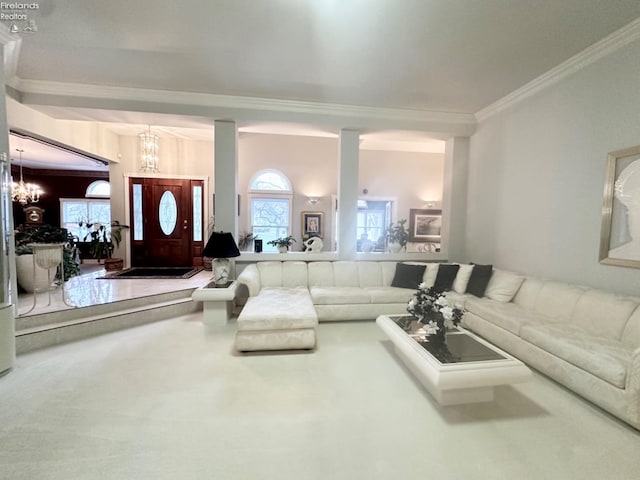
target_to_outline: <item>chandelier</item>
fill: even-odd
[[[30,203],[34,203],[38,202],[40,197],[44,192],[39,185],[32,183],[25,183],[23,179],[22,156],[23,149],[15,149],[19,152],[20,160],[20,180],[18,183],[12,182],[11,195],[13,201],[16,201],[23,205]]]
[[[159,159],[158,155],[159,149],[159,137],[151,133],[149,125],[148,131],[139,134],[140,144],[140,152],[141,168],[143,172],[150,172],[155,173],[159,171]]]

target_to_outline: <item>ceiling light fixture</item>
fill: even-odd
[[[20,160],[20,180],[18,183],[12,182],[11,196],[13,201],[16,201],[23,205],[30,203],[34,203],[38,202],[40,197],[44,192],[39,185],[32,183],[24,183],[23,176],[22,153],[25,150],[19,149],[15,150],[19,152]]]
[[[159,171],[159,158],[158,154],[159,150],[159,137],[156,135],[151,133],[150,125],[147,132],[143,132],[139,134],[140,144],[140,152],[141,168],[143,172],[150,172],[155,173]]]

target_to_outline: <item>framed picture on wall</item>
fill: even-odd
[[[412,242],[432,242],[439,243],[441,240],[442,216],[442,210],[436,209],[410,209],[410,223],[409,240]]]
[[[640,268],[640,145],[633,147],[608,153],[602,213],[600,251],[600,263],[627,267]]]
[[[324,237],[323,224],[323,212],[316,212],[306,211],[301,213],[302,217],[301,223],[302,229],[302,233],[303,241],[311,237]]]

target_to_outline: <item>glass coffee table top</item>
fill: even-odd
[[[398,317],[391,317],[396,324],[423,348],[431,354],[435,359],[444,364],[502,360],[506,360],[507,358],[482,343],[462,329],[458,329],[450,330],[446,335],[446,343],[431,342],[423,329],[421,324],[414,316],[400,316]]]

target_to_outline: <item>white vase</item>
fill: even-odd
[[[277,249],[279,253],[287,253],[288,249],[288,247],[286,246],[278,246]]]
[[[399,242],[390,242],[388,245],[389,251],[392,253],[398,253],[401,251],[402,247]]]
[[[48,290],[50,286],[49,281],[53,282],[55,278],[57,267],[49,269],[49,277],[47,273],[47,270],[36,266],[34,280],[33,259],[33,254],[22,255],[16,256],[16,265],[17,281],[22,289],[29,293],[33,293],[35,287],[35,291],[44,291]]]

